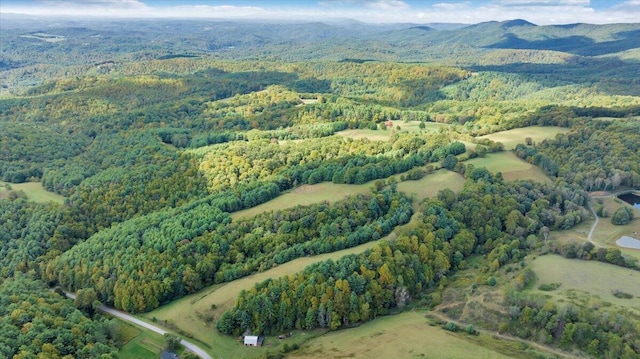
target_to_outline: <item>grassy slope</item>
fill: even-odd
[[[417,181],[406,181],[398,183],[398,190],[405,193],[410,196],[413,196],[414,201],[418,203],[425,198],[435,196],[442,189],[449,188],[456,192],[462,189],[465,179],[458,173],[442,169],[430,174]]]
[[[421,131],[428,132],[435,132],[442,128],[446,128],[451,126],[447,124],[431,122],[425,122],[425,129],[420,129],[419,127],[420,121],[411,121],[407,122],[401,121],[392,121],[394,125],[386,130],[353,129],[346,130],[335,133],[345,137],[349,137],[355,139],[367,138],[371,140],[384,141],[388,141],[393,133],[395,133],[398,126],[400,126],[402,132],[417,132]]]
[[[615,247],[620,249],[622,253],[636,258],[640,261],[640,250],[617,247],[615,243],[621,236],[625,235],[638,238],[640,231],[640,210],[634,208],[634,219],[629,224],[621,226],[612,225],[610,217],[604,218],[601,217],[593,235],[593,240],[598,244],[605,247]],[[562,231],[552,232],[551,237],[552,240],[557,240],[561,242],[576,241],[586,241],[588,233],[593,223],[593,217],[568,230]],[[616,198],[610,197],[602,198],[603,204],[611,215],[617,208],[628,205]]]
[[[545,292],[534,289],[532,290],[558,298],[575,297],[577,293],[585,293],[593,297],[597,297],[603,301],[611,303],[634,310],[640,315],[640,285],[640,272],[600,262],[569,259],[556,255],[544,255],[532,261],[531,268],[536,274],[538,280],[535,287],[544,283],[562,283],[559,288],[551,292]],[[613,296],[612,290],[619,290],[633,295],[634,299],[621,299]]]
[[[122,359],[157,359],[159,354],[163,350],[164,344],[164,337],[149,330],[143,329],[120,320],[116,319],[118,322],[119,333],[121,336],[121,340],[126,343],[120,348],[118,355]]]
[[[503,143],[506,150],[513,150],[517,144],[524,143],[526,137],[530,137],[535,143],[544,139],[552,139],[559,133],[565,133],[569,131],[569,128],[555,127],[529,126],[531,127],[518,128],[499,132],[479,137],[482,138],[488,138],[494,141]]]
[[[544,183],[550,183],[551,181],[539,168],[522,160],[515,155],[515,153],[508,151],[492,153],[486,155],[485,157],[472,159],[465,162],[467,164],[473,164],[476,168],[481,167],[485,167],[492,172],[502,172],[504,180],[511,181],[522,179],[528,179]]]
[[[501,354],[464,340],[459,336],[446,331],[438,327],[431,327],[421,313],[413,311],[391,316],[381,317],[373,321],[355,328],[328,333],[309,342],[290,357],[297,358],[416,358],[509,358]]]
[[[17,191],[22,190],[27,196],[28,200],[36,202],[46,202],[50,201],[60,203],[64,203],[64,197],[55,193],[45,190],[42,186],[40,182],[28,182],[24,183],[16,184],[10,183],[13,190]],[[6,190],[4,182],[0,182],[0,193]]]
[[[371,183],[366,183],[361,185],[339,184],[326,182],[313,185],[303,185],[291,191],[281,195],[272,200],[257,206],[236,212],[231,215],[233,219],[252,216],[265,212],[277,210],[281,210],[301,205],[308,205],[325,201],[334,202],[342,199],[350,195],[370,192]]]

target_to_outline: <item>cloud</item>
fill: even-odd
[[[438,3],[423,1],[395,0],[321,0],[315,5],[301,5],[294,1],[269,4],[259,0],[242,2],[247,6],[229,5],[215,5],[206,0],[201,1],[202,5],[191,5],[199,1],[193,0],[183,6],[178,2],[167,2],[157,1],[146,5],[143,0],[43,0],[24,3],[3,3],[0,11],[4,13],[21,13],[31,15],[158,18],[208,18],[292,20],[322,21],[327,19],[348,18],[371,23],[388,23],[399,22],[425,23],[436,22],[473,23],[494,20],[501,21],[521,18],[540,25],[582,22],[593,23],[636,22],[640,19],[640,0],[620,0],[617,6],[610,2],[608,7],[594,8],[591,4],[596,1],[582,0],[487,0],[483,2],[472,0],[442,0]],[[215,4],[226,3],[222,0]]]
[[[640,7],[640,0],[628,0],[614,6],[613,8],[616,9],[631,8]]]
[[[441,11],[457,11],[466,8],[470,8],[471,6],[469,2],[459,2],[457,3],[437,3],[432,6],[433,8],[438,10]]]
[[[501,6],[590,6],[590,0],[493,0],[492,3],[493,4]]]
[[[135,0],[39,0],[29,7],[29,4],[23,5],[16,3],[3,6],[2,12],[10,12],[31,15],[60,16],[103,16],[124,17],[139,16],[144,13],[153,10],[142,2]]]
[[[373,9],[382,10],[407,10],[411,7],[403,1],[397,0],[378,0],[376,1],[367,2],[367,6]]]

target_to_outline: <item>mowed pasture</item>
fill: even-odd
[[[442,123],[430,122],[424,122],[425,126],[425,129],[419,129],[420,121],[410,121],[406,122],[402,121],[392,121],[393,126],[386,129],[379,129],[375,130],[367,129],[350,129],[337,132],[336,134],[346,137],[357,139],[366,138],[373,141],[388,141],[395,132],[398,131],[398,126],[401,132],[418,132],[422,131],[427,132],[435,132],[442,128],[447,128],[451,125]]]
[[[308,185],[302,185],[269,201],[254,207],[232,213],[231,217],[235,219],[254,216],[266,212],[291,208],[300,205],[309,205],[326,201],[331,203],[343,199],[347,196],[366,193],[370,192],[370,189],[373,182],[367,183],[361,185],[347,184],[336,184],[329,182],[318,183],[320,184]]]
[[[490,172],[494,173],[501,172],[504,179],[508,181],[523,180],[532,180],[543,183],[549,183],[552,181],[539,168],[519,158],[512,151],[502,151],[504,152],[499,152],[487,154],[485,157],[480,157],[465,161],[466,164],[473,164],[476,168],[483,167],[487,168]]]
[[[11,183],[0,182],[0,193],[7,191],[6,184],[10,185],[11,189],[15,191],[22,191],[26,194],[28,201],[39,202],[49,202],[64,203],[64,197],[58,194],[45,190],[42,186],[40,182],[31,182],[21,183],[17,184]]]
[[[514,150],[517,144],[524,143],[527,137],[531,138],[535,142],[536,142],[546,139],[553,139],[558,133],[565,133],[570,130],[567,128],[551,126],[528,126],[530,127],[518,128],[499,132],[479,137],[480,139],[487,138],[493,141],[503,143],[505,150]]]
[[[596,201],[600,201],[610,216],[606,217],[600,217],[597,225],[594,231],[592,239],[598,246],[611,247],[618,247],[623,254],[628,255],[640,260],[640,250],[620,247],[617,246],[615,242],[622,236],[626,235],[635,238],[640,238],[640,210],[634,208],[634,218],[628,225],[612,225],[610,215],[618,208],[624,206],[632,207],[613,196],[601,197],[590,199],[595,207],[601,204],[592,202]],[[586,220],[570,229],[561,231],[555,231],[551,233],[551,239],[564,243],[575,241],[579,242],[588,240],[587,236],[595,219],[591,215],[591,218]]]
[[[622,306],[636,311],[640,315],[640,272],[606,263],[565,258],[558,255],[544,255],[534,259],[531,264],[531,269],[535,272],[537,280],[533,290],[540,293],[554,296],[558,299],[565,299],[572,296],[574,292],[585,293],[600,300]],[[560,287],[553,291],[541,291],[537,289],[540,284],[549,284],[551,283],[561,283]],[[612,293],[616,290],[633,295],[632,299],[617,298]]]
[[[618,198],[613,196],[603,198],[593,199],[595,201],[601,201],[604,208],[608,215],[606,218],[601,217],[595,231],[593,236],[595,241],[605,244],[614,246],[617,239],[624,235],[640,238],[640,209],[634,208]],[[634,218],[628,225],[612,225],[610,216],[618,209],[622,207],[632,208],[634,214]],[[601,205],[598,203],[593,206]]]
[[[241,290],[247,290],[253,287],[255,283],[261,282],[270,278],[277,278],[287,275],[292,275],[300,271],[309,265],[329,259],[336,260],[348,254],[361,253],[374,246],[380,241],[395,236],[393,233],[383,239],[366,243],[352,248],[315,256],[299,258],[283,264],[269,270],[251,275],[231,282],[208,287],[197,293],[184,297],[143,315],[148,320],[155,318],[161,323],[166,320],[179,329],[191,335],[195,338],[211,346],[216,354],[225,357],[251,357],[260,355],[261,350],[254,348],[246,349],[233,338],[218,333],[215,329],[215,322],[224,311],[232,307]]]
[[[398,190],[413,198],[413,200],[417,203],[428,197],[432,197],[442,190],[448,188],[456,192],[460,191],[464,185],[465,179],[460,174],[444,169],[439,170],[427,175],[420,180],[412,181],[405,181],[398,183]]]
[[[118,320],[119,324],[119,329],[122,339],[125,343],[120,349],[118,354],[121,359],[155,359],[159,357],[159,354],[164,348],[165,341],[163,336],[146,329],[141,329],[130,324]]]
[[[365,323],[358,327],[328,333],[313,339],[304,344],[298,351],[292,353],[287,357],[308,359],[335,358],[447,358],[453,359],[460,358],[493,358],[499,359],[508,357],[497,352],[462,339],[465,334],[456,335],[436,326],[429,326],[428,321],[421,312],[412,311],[389,316],[380,317],[373,321]]]

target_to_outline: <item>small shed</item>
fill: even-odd
[[[244,336],[244,345],[247,346],[262,346],[263,338],[259,336],[252,336],[246,335],[248,336]]]

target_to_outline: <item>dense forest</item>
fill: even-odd
[[[343,329],[413,306],[430,307],[454,274],[480,262],[474,270],[486,277],[508,267],[522,267],[530,255],[552,250],[571,258],[592,259],[637,269],[636,261],[618,251],[573,243],[547,244],[548,232],[568,230],[590,218],[588,192],[639,189],[640,105],[637,24],[538,26],[524,22],[494,22],[438,30],[406,24],[373,25],[361,24],[145,21],[126,22],[134,30],[122,32],[123,22],[37,23],[20,18],[0,22],[0,260],[0,356],[10,358],[48,357],[115,358],[120,345],[117,325],[95,313],[100,302],[133,313],[146,312],[215,284],[226,283],[283,265],[293,259],[333,252],[375,241],[367,251],[317,263],[287,276],[270,279],[240,293],[233,307],[214,319],[217,331],[236,336],[248,331],[268,335],[292,330]],[[638,317],[610,318],[606,308],[593,309],[545,300],[525,291],[505,289],[508,313],[496,327],[518,337],[603,358],[638,358]],[[513,153],[550,177],[541,182],[504,180],[502,175],[466,162],[505,149],[504,144],[478,136],[529,126],[558,126],[567,130],[543,141],[523,137]],[[238,217],[232,214],[321,183],[365,190],[335,199],[330,192],[314,203]],[[445,189],[420,201],[397,184],[427,178],[437,168],[465,182],[460,191]],[[37,184],[65,199],[41,203],[15,186]],[[95,293],[95,302],[78,305],[49,289],[58,286],[70,291]]]
[[[233,309],[225,313],[217,324],[217,328],[225,333],[237,335],[249,328],[256,333],[272,333],[293,329],[324,327],[335,329],[386,314],[391,308],[402,307],[429,287],[435,286],[452,269],[465,266],[465,259],[473,253],[486,255],[493,271],[503,265],[521,260],[528,250],[527,236],[537,235],[542,227],[568,228],[583,220],[585,196],[581,191],[562,190],[526,182],[510,184],[492,175],[484,168],[469,170],[464,189],[457,195],[449,190],[441,192],[437,198],[427,200],[420,205],[420,221],[402,232],[394,240],[381,243],[363,254],[347,256],[335,262],[329,261],[310,266],[298,274],[257,284],[252,290],[241,293]]]
[[[6,358],[31,358],[40,357],[54,359],[72,357],[113,359],[118,358],[116,347],[115,323],[106,319],[96,318],[92,319],[76,308],[72,302],[52,291],[41,283],[21,274],[10,279],[4,280],[0,285],[0,345],[0,354]]]
[[[562,177],[565,181],[576,184],[588,191],[607,190],[614,190],[622,186],[636,188],[640,187],[640,164],[637,157],[640,152],[640,124],[637,120],[620,120],[614,121],[603,120],[597,121],[589,121],[572,127],[572,131],[566,134],[558,135],[554,140],[546,140],[531,146],[519,145],[516,149],[517,155],[538,166],[551,176]]]
[[[65,253],[46,267],[45,278],[73,290],[91,287],[95,289],[101,301],[131,312],[147,311],[167,302],[211,284],[230,281],[293,259],[297,257],[335,251],[377,239],[389,233],[395,226],[408,222],[412,212],[410,201],[398,194],[387,190],[374,195],[349,198],[332,205],[322,204],[265,214],[231,223],[230,216],[213,203],[204,203],[196,206],[190,205],[173,210],[163,211],[136,218],[100,232]]]

